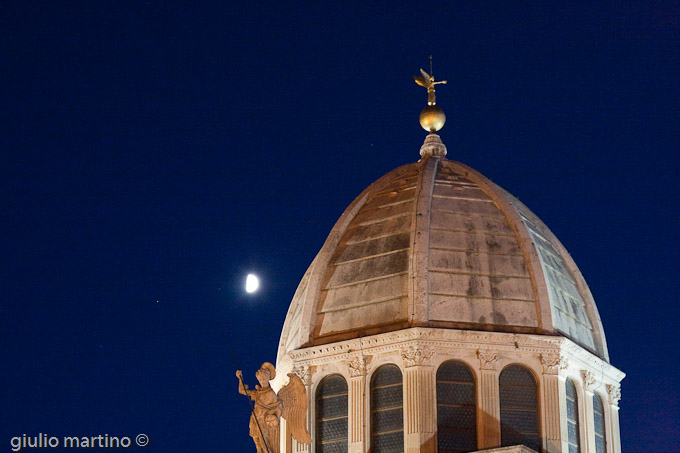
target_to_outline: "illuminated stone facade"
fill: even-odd
[[[283,328],[277,361],[278,376],[294,371],[308,389],[308,424],[314,443],[302,446],[284,437],[284,450],[301,452],[338,451],[363,452],[392,451],[425,452],[451,451],[457,439],[444,440],[442,414],[467,425],[459,431],[474,438],[463,451],[508,447],[512,439],[523,439],[535,449],[547,452],[620,452],[618,406],[623,373],[610,365],[604,333],[593,297],[573,260],[550,230],[521,202],[471,168],[443,157],[446,150],[436,134],[430,134],[421,150],[422,160],[394,170],[367,188],[344,212],[297,288]],[[465,404],[441,402],[446,382],[437,377],[442,363],[461,363],[471,374],[470,383],[449,383],[471,398]],[[381,388],[371,383],[382,365],[396,365],[401,373],[402,397],[382,412],[373,411],[382,393],[394,392],[394,383]],[[318,385],[329,376],[341,376],[348,385],[333,394],[320,394]],[[524,370],[526,384],[514,382],[510,371]],[[394,414],[404,413],[399,427],[394,428]],[[381,424],[384,434],[375,434]]]

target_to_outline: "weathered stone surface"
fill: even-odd
[[[535,304],[531,301],[510,301],[504,300],[498,301],[490,299],[468,298],[458,296],[436,295],[430,295],[430,306],[431,318],[436,320],[470,324],[508,326],[514,326],[537,327],[536,312]]]
[[[443,158],[430,157],[394,170],[367,188],[344,213],[308,272],[292,303],[283,331],[279,355],[296,348],[414,326],[436,326],[544,334],[562,334],[608,361],[604,334],[594,301],[582,276],[564,248],[545,225],[521,202],[469,167]]]

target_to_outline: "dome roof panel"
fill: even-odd
[[[567,261],[572,261],[559,241],[541,220],[522,203],[510,194],[506,192],[508,198],[520,215],[524,224],[532,239],[547,283],[553,325],[556,330],[566,335],[583,346],[591,350],[597,350],[596,339],[598,333],[594,332],[593,324],[589,318],[586,298],[591,297],[584,280],[580,285],[578,279],[583,280],[574,263],[570,266]],[[601,325],[593,301],[591,311],[601,330]],[[579,286],[586,287],[579,290]],[[604,339],[603,331],[600,335]],[[602,346],[606,350],[606,343]]]
[[[595,304],[582,276],[561,243],[533,213],[514,197],[469,167],[440,157],[427,157],[416,163],[402,166],[386,175],[367,188],[344,212],[303,279],[291,304],[281,337],[279,359],[292,349],[414,326],[545,334],[563,334],[608,361],[606,343]]]
[[[388,179],[386,183],[366,197],[361,207],[349,222],[327,264],[319,302],[316,308],[316,332],[320,337],[392,323],[402,325],[407,321],[409,256],[412,220],[415,203],[416,185],[418,181],[418,170],[416,166],[410,166],[397,177]]]

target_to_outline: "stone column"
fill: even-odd
[[[540,354],[543,371],[543,384],[541,388],[541,410],[543,446],[545,452],[556,453],[568,450],[568,430],[566,412],[566,396],[565,379],[559,376],[559,370],[567,368],[566,362],[557,351]]]
[[[608,445],[612,446],[607,448],[613,453],[621,453],[619,418],[619,402],[621,397],[620,386],[616,385],[608,385],[606,386],[609,399],[609,407],[610,423],[608,423],[609,430],[608,431]]]
[[[348,370],[350,378],[348,385],[348,444],[350,453],[363,453],[365,449],[365,391],[366,362],[363,357],[355,357],[347,361]]]
[[[584,416],[585,418],[584,423],[586,438],[581,441],[586,443],[586,452],[596,452],[595,441],[594,412],[593,399],[593,388],[595,381],[595,377],[593,373],[587,370],[582,370],[581,373],[583,381],[584,395]]]
[[[477,407],[478,445],[480,449],[485,449],[498,447],[501,445],[500,426],[500,422],[499,377],[499,373],[496,368],[496,364],[498,356],[497,351],[483,350],[478,350],[477,352],[480,362],[480,374]]]
[[[293,373],[299,377],[305,386],[307,397],[307,410],[306,421],[307,429],[310,434],[313,432],[312,425],[312,408],[315,403],[315,398],[311,391],[311,375],[309,365],[295,365],[293,368]],[[312,444],[299,444],[286,430],[287,436],[285,448],[281,450],[286,452],[290,451],[294,453],[312,453]]]
[[[431,361],[434,351],[430,349],[411,346],[401,353],[405,369],[403,389],[404,393],[404,417],[405,451],[409,453],[418,453],[422,452],[435,453],[436,449],[436,442],[435,433],[436,427],[435,378],[434,370]]]

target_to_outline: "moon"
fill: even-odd
[[[246,292],[250,294],[254,293],[258,290],[259,286],[259,279],[256,275],[252,274],[248,274],[246,278],[245,289]]]

